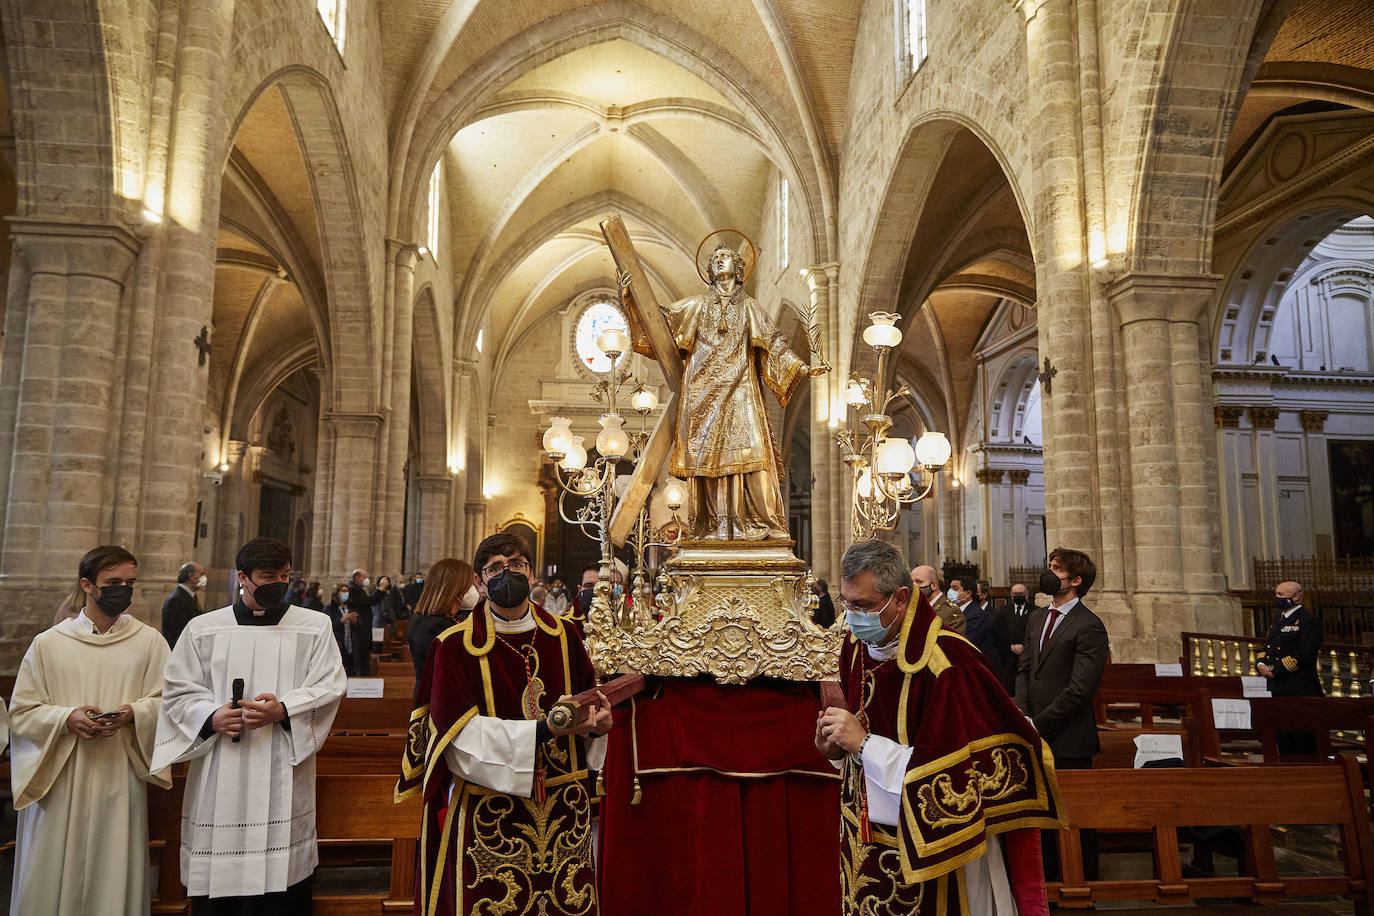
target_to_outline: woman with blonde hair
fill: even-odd
[[[429,648],[438,635],[466,617],[480,600],[472,567],[466,562],[453,558],[444,558],[434,564],[424,578],[423,588],[407,630],[407,639],[415,668],[417,684],[423,671]]]

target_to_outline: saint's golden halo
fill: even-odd
[[[696,254],[696,265],[699,275],[703,281],[709,284],[710,280],[707,271],[711,254],[717,246],[723,244],[737,252],[743,261],[743,273],[745,282],[751,277],[758,260],[758,248],[745,233],[735,229],[718,229],[707,235],[699,244]]]

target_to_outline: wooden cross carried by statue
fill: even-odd
[[[635,468],[628,488],[615,509],[610,528],[612,540],[618,545],[623,545],[636,523],[640,510],[647,499],[659,472],[671,451],[684,370],[684,366],[672,333],[650,286],[621,217],[614,214],[599,224],[617,267],[622,304],[634,310],[636,319],[647,334],[666,381],[672,392]]]

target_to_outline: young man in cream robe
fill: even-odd
[[[236,561],[241,598],[232,605],[191,619],[168,663],[154,756],[155,767],[190,760],[182,817],[181,873],[195,914],[310,913],[311,878],[318,861],[315,812],[315,755],[326,739],[347,682],[328,616],[285,603],[292,556],[284,543],[259,537],[242,547]],[[234,680],[243,679],[243,700],[236,706],[232,700]]]
[[[158,631],[125,614],[138,570],[133,556],[120,547],[98,547],[82,558],[80,583],[86,602],[77,615],[37,635],[26,653],[15,684],[10,713],[12,736],[12,788],[18,823],[10,912],[27,916],[84,916],[91,913],[141,915],[149,913],[151,889],[148,882],[148,830],[146,782],[165,789],[172,784],[168,775],[149,768],[167,646]]]

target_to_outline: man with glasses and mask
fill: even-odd
[[[469,617],[436,638],[421,678],[410,728],[429,740],[407,744],[396,801],[422,794],[424,800],[419,899],[433,904],[435,914],[466,913],[499,900],[512,912],[596,916],[597,898],[592,842],[589,785],[605,759],[605,735],[611,727],[610,703],[601,695],[585,721],[563,730],[549,724],[546,712],[561,698],[595,687],[595,674],[579,633],[566,619],[554,616],[529,601],[532,554],[523,540],[510,532],[483,539],[472,563],[485,596]]]
[[[1060,828],[1060,806],[1049,750],[1011,701],[977,651],[965,638],[943,626],[924,594],[913,594],[904,560],[894,547],[872,538],[852,545],[841,558],[841,603],[849,629],[838,666],[847,706],[826,708],[818,717],[814,738],[817,749],[841,770],[841,883],[844,914],[935,913],[937,901],[967,901],[967,913],[1030,916],[1047,912],[1038,830]]]
[[[183,805],[181,872],[195,914],[308,913],[312,904],[311,881],[318,859],[315,819],[315,756],[326,739],[347,682],[328,616],[286,603],[292,552],[282,542],[261,536],[243,545],[236,558],[239,597],[233,605],[194,617],[181,635],[167,665],[153,761],[154,769],[190,760]]]

